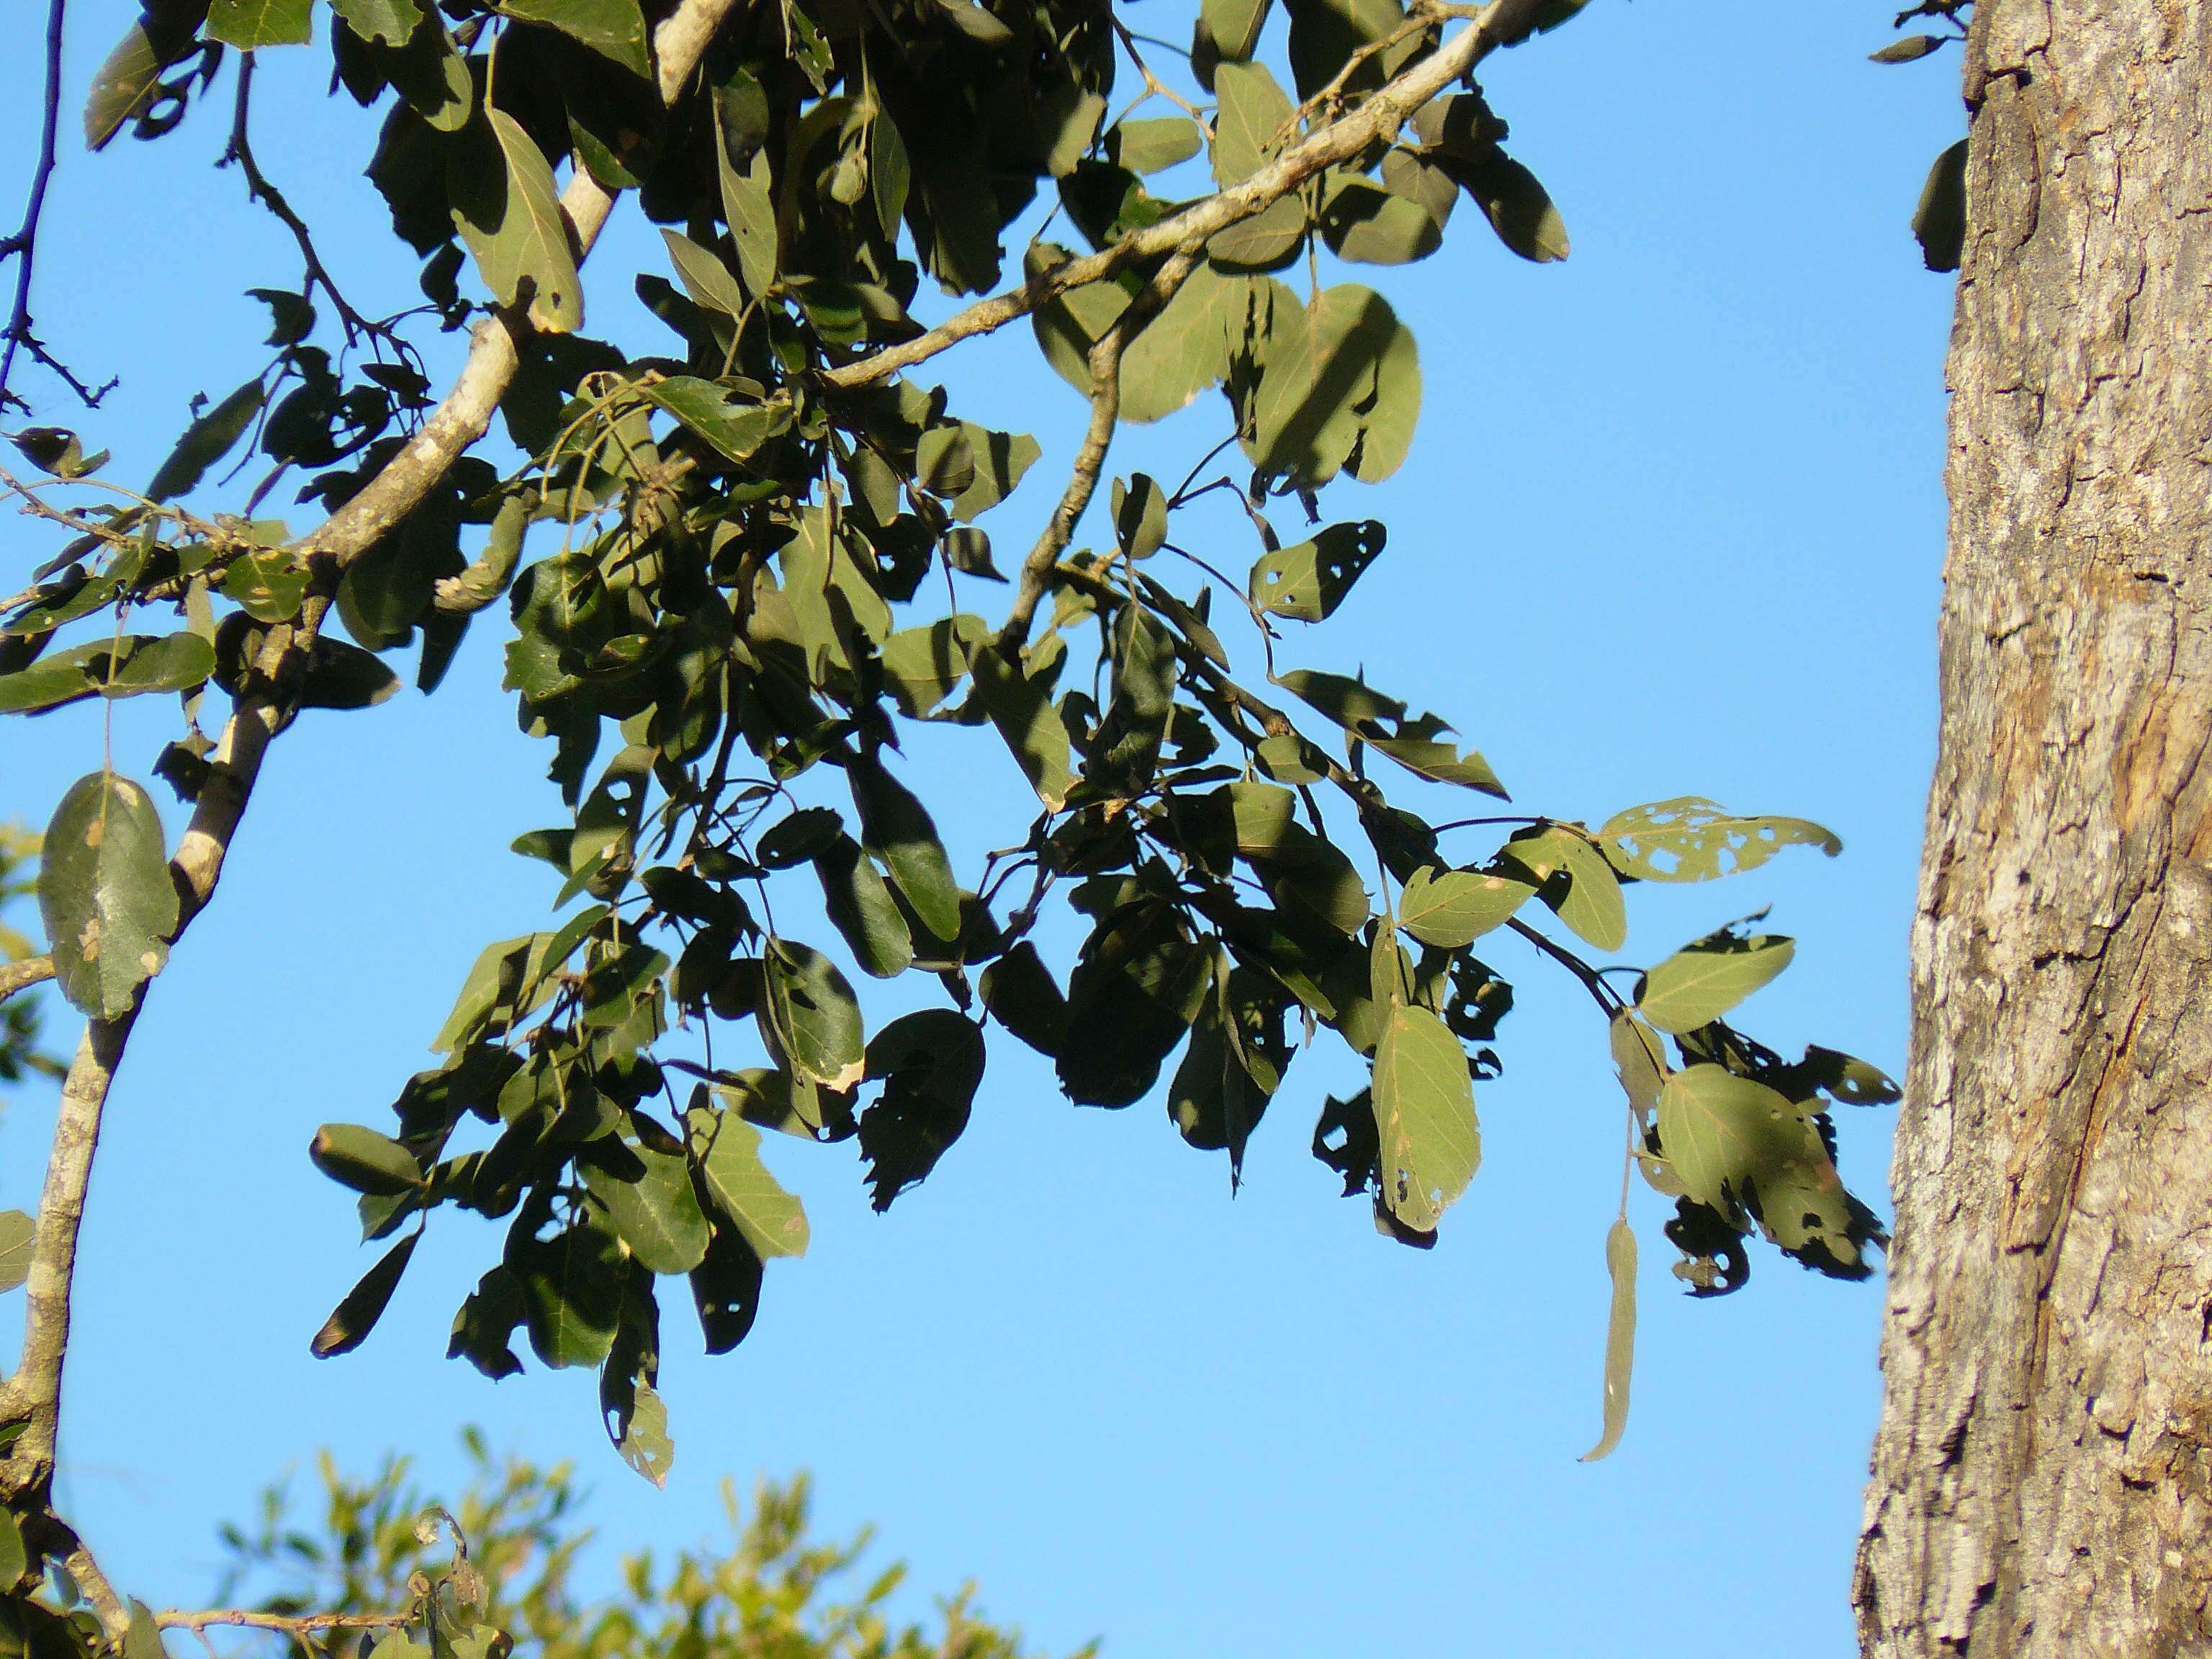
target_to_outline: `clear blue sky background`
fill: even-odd
[[[1057,1651],[1097,1634],[1122,1656],[1438,1651],[1601,1656],[1850,1651],[1846,1583],[1874,1418],[1881,1286],[1819,1280],[1762,1248],[1745,1293],[1703,1304],[1674,1294],[1659,1200],[1638,1190],[1644,1297],[1632,1427],[1610,1462],[1577,1464],[1595,1433],[1621,1111],[1599,1019],[1573,986],[1501,948],[1522,987],[1500,1079],[1481,1090],[1486,1164],[1431,1255],[1384,1243],[1305,1147],[1334,1062],[1303,1059],[1253,1146],[1242,1196],[1146,1104],[1119,1115],[1069,1109],[1036,1058],[1004,1044],[966,1139],[884,1218],[868,1212],[851,1147],[769,1149],[813,1218],[813,1253],[772,1270],[758,1329],[736,1355],[702,1360],[680,1306],[666,1320],[678,1467],[665,1494],[623,1470],[597,1430],[590,1377],[538,1371],[496,1387],[441,1356],[448,1320],[498,1237],[473,1217],[441,1218],[373,1341],[343,1361],[312,1361],[307,1339],[362,1267],[349,1203],[304,1158],[317,1123],[381,1121],[481,943],[540,925],[550,885],[504,845],[557,810],[501,694],[495,612],[436,697],[307,721],[275,752],[218,899],[156,988],[117,1091],[87,1231],[62,1498],[126,1584],[157,1604],[208,1594],[216,1522],[324,1444],[358,1468],[398,1449],[443,1480],[472,1420],[501,1445],[581,1462],[608,1535],[666,1547],[717,1531],[720,1481],[811,1468],[830,1527],[875,1521],[930,1589],[979,1577],[987,1605]],[[1927,162],[1960,129],[1953,64],[1877,69],[1885,7],[1595,0],[1575,25],[1495,63],[1485,82],[1573,231],[1572,260],[1540,269],[1507,256],[1464,205],[1441,257],[1379,280],[1419,331],[1429,401],[1412,462],[1384,489],[1333,494],[1332,513],[1385,517],[1391,551],[1299,659],[1348,667],[1455,720],[1531,810],[1589,817],[1681,792],[1821,819],[1846,839],[1838,862],[1796,853],[1726,887],[1634,892],[1630,957],[1644,960],[1770,902],[1801,956],[1749,1023],[1776,1046],[1829,1041],[1901,1069],[1911,894],[1932,742],[1948,280],[1924,273],[1905,227]],[[297,275],[288,242],[216,171],[228,100],[162,143],[67,155],[49,216],[37,311],[46,337],[85,374],[125,382],[87,431],[143,477],[198,391],[221,396],[258,357],[266,314],[239,290]],[[262,160],[318,223],[346,284],[398,306],[413,289],[360,173],[374,129],[348,101],[325,100],[321,46],[265,64]],[[1081,411],[1017,335],[975,352],[951,381],[969,415],[1038,433],[1064,466]],[[0,732],[0,814],[36,821],[98,755],[98,720],[80,710]],[[629,206],[586,282],[594,331],[650,343],[627,273],[662,258]],[[0,155],[25,173],[37,107],[32,6],[18,3],[0,74]],[[33,1201],[52,1102],[27,1090],[8,1108],[0,1202]],[[1021,796],[988,764],[950,791],[948,830],[973,844]],[[70,106],[135,6],[77,0],[68,69]],[[1891,1111],[1844,1118],[1844,1173],[1880,1199]],[[1212,409],[1134,438],[1118,468],[1193,455],[1218,428]],[[143,773],[173,713],[122,707],[117,761]],[[0,591],[52,549],[31,525],[0,539]],[[1044,470],[1004,515],[1016,539],[1052,490]],[[1186,14],[1153,1],[1153,31],[1182,37]],[[71,414],[34,373],[48,418]]]

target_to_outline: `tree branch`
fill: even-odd
[[[523,307],[511,307],[477,325],[462,374],[417,436],[299,548],[309,560],[343,567],[362,556],[419,504],[456,461],[483,436],[519,367],[519,343],[534,331]],[[653,33],[663,102],[672,104],[690,78],[716,30],[735,6],[737,0],[685,0]],[[579,263],[587,257],[607,221],[616,198],[579,165],[560,201],[574,231]]]
[[[46,1503],[53,1474],[64,1368],[70,1338],[78,1238],[106,1100],[137,1016],[136,1009],[117,1018],[91,1020],[64,1085],[27,1281],[25,1333],[21,1363],[0,1389],[0,1422],[25,1425],[0,1465],[0,1497]],[[195,813],[170,865],[183,902],[174,938],[179,938],[211,898],[270,742],[289,722],[300,678],[329,604],[327,583],[308,601],[295,628],[274,628],[214,752]],[[307,543],[307,550],[340,566],[372,547],[483,434],[515,369],[517,333],[530,327],[524,315],[507,313],[480,329],[460,380],[422,434]],[[680,91],[734,0],[686,0],[655,33],[664,98]],[[605,223],[613,200],[580,167],[562,199],[586,253]],[[90,1583],[103,1629],[118,1643],[127,1631],[130,1614],[82,1546],[80,1583]]]
[[[1239,185],[1218,192],[1097,253],[1068,261],[1004,294],[978,302],[914,339],[889,347],[823,375],[825,382],[843,390],[871,386],[928,360],[963,340],[996,331],[1072,289],[1108,279],[1130,266],[1164,255],[1200,249],[1214,234],[1263,210],[1310,179],[1377,143],[1389,143],[1410,117],[1525,27],[1536,0],[1492,0],[1470,27],[1378,89],[1353,112],[1322,127]],[[1439,19],[1465,16],[1467,7],[1429,7]]]
[[[9,321],[0,337],[0,409],[13,405],[28,414],[30,404],[9,388],[19,350],[24,350],[58,375],[88,407],[95,407],[114,383],[96,390],[87,387],[67,367],[53,357],[34,337],[29,307],[38,234],[46,198],[55,167],[61,89],[64,27],[67,0],[50,0],[45,44],[44,105],[39,154],[25,214],[18,230],[0,240],[0,264],[11,257],[17,261],[15,291]]]
[[[1187,250],[1172,256],[1142,294],[1131,302],[1091,348],[1087,362],[1092,384],[1091,420],[1067,486],[1045,530],[1024,563],[1018,594],[997,641],[1000,651],[1012,660],[1026,641],[1038,605],[1047,592],[1059,560],[1094,495],[1119,417],[1121,368],[1125,352],[1136,333],[1171,300],[1196,266],[1198,253]]]
[[[53,978],[54,971],[51,956],[40,956],[0,965],[0,1003],[3,1003],[17,994]]]
[[[323,1613],[291,1616],[245,1609],[219,1609],[196,1611],[170,1609],[154,1614],[156,1627],[201,1632],[212,1627],[233,1626],[278,1632],[296,1636],[335,1630],[403,1628],[417,1621],[416,1613]]]

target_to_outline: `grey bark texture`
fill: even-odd
[[[2212,1656],[2212,770],[2203,765],[2212,733],[2212,4],[2204,0],[1981,0],[1968,54],[1968,221],[1950,359],[1950,544],[1941,635],[1942,722],[1915,929],[1912,1053],[1893,1170],[1897,1222],[1882,1350],[1886,1390],[1855,1590],[1863,1652],[1881,1659]]]

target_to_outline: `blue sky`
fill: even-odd
[[[673,1309],[664,1382],[679,1453],[665,1493],[629,1474],[599,1434],[589,1376],[537,1371],[495,1387],[441,1355],[453,1308],[497,1249],[495,1231],[463,1216],[433,1228],[390,1315],[359,1353],[318,1364],[307,1340],[362,1267],[350,1206],[305,1159],[319,1122],[381,1121],[481,944],[539,925],[551,890],[505,843],[558,808],[499,688],[499,627],[478,627],[439,696],[307,720],[275,751],[219,896],[156,987],[117,1091],[85,1238],[62,1499],[123,1581],[158,1605],[208,1595],[217,1522],[323,1444],[357,1468],[405,1450],[434,1482],[459,1467],[459,1425],[483,1422],[496,1444],[580,1461],[607,1536],[665,1547],[715,1532],[721,1479],[811,1468],[826,1525],[873,1522],[930,1589],[977,1577],[988,1607],[1055,1651],[1102,1634],[1112,1656],[1454,1651],[1663,1658],[1723,1650],[1849,1653],[1848,1572],[1875,1412],[1881,1283],[1831,1284],[1761,1249],[1744,1293],[1700,1304],[1674,1294],[1660,1200],[1637,1194],[1644,1267],[1633,1423],[1609,1462],[1576,1462],[1595,1437],[1620,1115],[1601,1022],[1575,988],[1518,954],[1504,1078],[1480,1089],[1486,1164],[1432,1255],[1386,1243],[1305,1150],[1314,1109],[1349,1076],[1335,1060],[1302,1059],[1251,1148],[1243,1193],[1174,1136],[1156,1102],[1116,1114],[1068,1108],[1041,1060],[1002,1044],[969,1133],[923,1188],[872,1216],[849,1147],[769,1149],[813,1220],[810,1256],[772,1270],[758,1328],[735,1355],[704,1360]],[[1632,960],[1768,904],[1800,956],[1746,1022],[1778,1048],[1822,1040],[1902,1069],[1907,934],[1933,725],[1948,280],[1924,273],[1905,225],[1928,161],[1960,129],[1951,64],[1884,70],[1885,8],[1595,0],[1575,25],[1492,63],[1485,86],[1568,219],[1573,258],[1540,269],[1510,258],[1464,206],[1438,258],[1375,279],[1419,332],[1428,403],[1411,462],[1385,487],[1337,486],[1328,511],[1387,520],[1391,548],[1299,660],[1348,667],[1455,721],[1530,811],[1584,817],[1685,792],[1827,823],[1847,843],[1838,861],[1795,853],[1724,887],[1632,892]],[[126,476],[151,472],[196,391],[221,396],[254,365],[267,314],[240,290],[296,275],[289,242],[218,171],[228,100],[161,143],[64,156],[36,302],[45,337],[84,374],[125,383],[86,429]],[[357,297],[412,294],[361,169],[374,129],[348,101],[326,101],[321,46],[264,63],[259,151]],[[1016,330],[945,370],[968,416],[1041,435],[1048,461],[1002,516],[1011,538],[1042,519],[1082,411]],[[38,822],[99,754],[99,720],[78,708],[0,733],[0,815]],[[664,259],[629,206],[586,273],[591,331],[658,349],[627,277]],[[1018,776],[980,765],[935,794],[951,836],[977,846],[1020,798]],[[0,1127],[0,1203],[33,1202],[52,1102],[22,1091]],[[1218,434],[1215,409],[1133,434],[1114,464],[1175,473]],[[26,51],[0,61],[0,155],[28,160],[38,65]],[[68,72],[72,105],[134,4],[77,0]],[[1844,1171],[1863,1194],[1882,1194],[1891,1109],[1844,1117]],[[143,775],[172,714],[119,705],[117,763]],[[22,523],[0,538],[0,589],[12,589],[52,545]],[[1146,0],[1147,32],[1182,36],[1184,10]],[[45,418],[75,418],[35,376]]]

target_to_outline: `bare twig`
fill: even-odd
[[[249,200],[259,203],[291,233],[305,264],[303,288],[310,296],[318,287],[326,295],[339,318],[349,344],[362,336],[395,339],[391,331],[365,317],[342,295],[317,251],[309,228],[283,194],[260,170],[250,143],[249,123],[252,86],[258,56],[250,51],[240,55],[234,99],[233,126],[227,149],[218,166],[237,165],[246,185]]]
[[[415,1613],[320,1613],[291,1616],[245,1609],[187,1610],[170,1609],[154,1614],[156,1627],[203,1632],[211,1627],[240,1627],[277,1632],[296,1636],[335,1630],[403,1628],[416,1621]]]
[[[54,372],[88,407],[96,407],[115,381],[97,389],[89,388],[35,337],[29,307],[38,234],[45,202],[56,163],[61,87],[64,27],[67,0],[50,0],[45,44],[44,102],[40,147],[25,214],[18,230],[0,240],[0,264],[11,258],[17,261],[13,302],[6,328],[0,337],[0,409],[11,405],[29,413],[29,404],[9,387],[19,349]]]
[[[41,956],[0,965],[0,1003],[3,1003],[19,993],[54,978],[54,970],[51,956]]]

